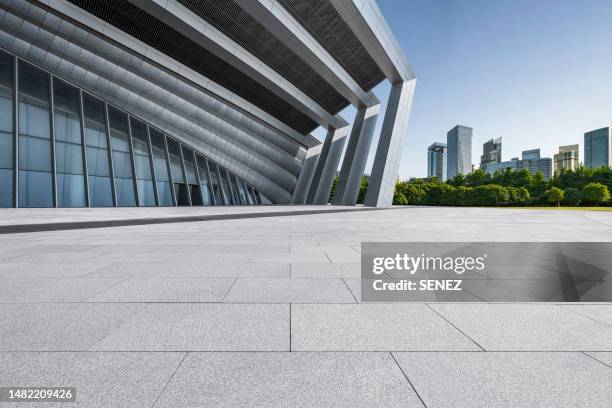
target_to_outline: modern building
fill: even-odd
[[[385,79],[392,84],[371,174],[366,205],[379,206],[391,204],[416,78],[374,0],[227,0],[223,1],[201,0],[0,0],[0,207],[61,207],[286,204],[326,204],[343,151],[344,157],[333,203],[355,205],[381,104],[371,90]],[[351,104],[358,110],[347,144],[349,123],[338,113]],[[320,126],[328,132],[323,143],[311,134]]]
[[[564,170],[575,170],[579,165],[579,147],[578,143],[573,145],[559,146],[559,153],[554,154],[553,158],[554,162],[554,174],[560,174]]]
[[[605,127],[603,128],[591,131],[584,134],[584,142],[585,156],[584,163],[585,167],[594,168],[605,167],[609,167],[611,163],[611,142],[610,140],[612,131],[612,127]]]
[[[445,181],[447,178],[447,144],[436,142],[428,147],[428,178],[434,177],[441,181]]]
[[[487,171],[489,174],[493,174],[497,171],[504,171],[507,169],[516,170],[520,170],[524,169],[529,171],[533,176],[541,172],[545,180],[551,179],[552,173],[552,158],[540,158],[540,149],[533,149],[524,151],[523,150],[521,159],[517,158],[513,158],[509,161],[498,163],[493,163],[487,166]]]
[[[498,138],[494,139],[491,139],[483,144],[483,154],[481,155],[480,168],[486,172],[487,166],[494,163],[501,163],[502,159],[502,138]]]
[[[473,129],[467,126],[457,125],[447,133],[448,158],[447,161],[447,175],[450,180],[458,174],[469,174],[472,170],[472,149]]]

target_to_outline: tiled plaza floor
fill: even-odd
[[[612,407],[612,303],[551,304],[466,302],[468,303],[360,304],[360,242],[365,241],[612,241],[612,213],[499,209],[417,208],[258,217],[256,212],[314,210],[318,207],[254,207],[231,209],[142,209],[8,210],[0,213],[0,225],[192,216],[251,212],[250,218],[7,234],[0,234],[0,386],[77,386],[77,407],[376,407]],[[612,283],[608,277],[597,284],[603,287]],[[488,279],[476,274],[465,279]]]

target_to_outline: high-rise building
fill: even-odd
[[[66,0],[56,1],[0,0],[0,207],[96,207],[238,205],[261,203],[286,204],[327,204],[336,171],[344,157],[333,203],[355,206],[369,151],[376,149],[365,205],[384,206],[391,204],[417,77],[374,0],[200,1]],[[385,123],[377,138],[374,134],[381,104],[371,90],[384,81],[390,81],[392,89],[386,105]],[[340,113],[350,104],[358,110],[351,125]],[[317,128],[328,130],[324,142],[311,134]]]
[[[499,170],[503,170],[507,169],[518,170],[525,169],[529,171],[532,175],[536,175],[538,172],[543,174],[545,180],[549,180],[552,175],[552,158],[540,158],[540,149],[533,149],[531,150],[522,151],[522,157],[520,160],[517,158],[513,158],[509,161],[497,163],[493,163],[487,166],[486,173],[493,174]]]
[[[473,129],[467,126],[457,125],[447,133],[447,177],[450,179],[459,174],[469,174],[472,170],[472,149]]]
[[[593,168],[606,167],[610,167],[611,150],[610,152],[611,146],[610,140],[612,131],[611,132],[612,127],[606,127],[591,131],[584,134],[584,140],[585,158],[584,163],[585,167]]]
[[[480,165],[480,169],[486,171],[488,164],[499,163],[502,161],[502,138],[498,138],[496,139],[491,139],[483,144],[483,153],[481,157]]]
[[[558,154],[554,154],[554,170],[555,174],[560,174],[564,170],[574,170],[578,167],[579,163],[579,145],[577,144],[572,145],[560,146]]]
[[[447,178],[447,144],[436,142],[428,147],[428,177],[434,177],[441,181],[445,181]]]

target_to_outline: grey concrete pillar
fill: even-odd
[[[401,150],[410,113],[416,84],[416,78],[408,81],[393,84],[388,101],[371,175],[365,200],[365,205],[379,207],[392,205],[392,203],[401,155]]]
[[[328,130],[316,168],[308,195],[307,203],[320,205],[328,203],[329,196],[345,142],[348,130],[348,126],[336,129],[331,126]]]
[[[333,202],[334,205],[345,205],[352,206],[356,204],[359,192],[361,178],[363,176],[378,116],[380,105],[379,104],[369,107],[362,107],[358,109],[353,125],[349,141],[345,153],[338,182],[335,190]]]
[[[308,149],[303,161],[302,167],[291,200],[291,204],[305,204],[308,192],[312,182],[322,149],[322,145],[318,145]]]

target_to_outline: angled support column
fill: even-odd
[[[378,116],[380,105],[378,104],[372,106],[359,108],[357,112],[345,154],[339,178],[334,195],[333,204],[352,206],[356,204],[359,192],[360,184],[365,168]]]
[[[300,173],[291,200],[291,204],[305,204],[310,187],[312,182],[322,149],[322,144],[309,148],[304,159]]]
[[[365,205],[379,207],[392,205],[395,186],[401,155],[401,150],[410,113],[416,82],[416,78],[408,81],[393,83],[388,101],[371,175],[365,200]]]
[[[333,183],[333,180],[336,173],[348,131],[348,125],[338,129],[330,127],[323,145],[322,149],[315,171],[307,198],[307,204],[318,204],[320,205],[327,204]]]

